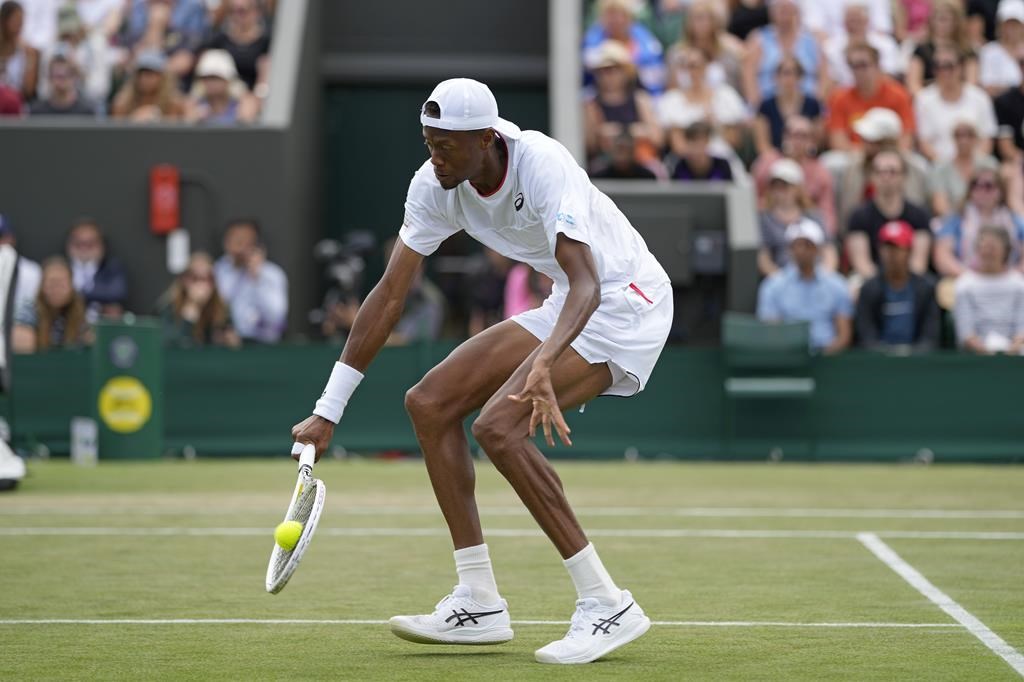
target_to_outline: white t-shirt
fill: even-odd
[[[803,26],[808,30],[828,35],[845,34],[844,15],[849,0],[800,0],[801,12]],[[867,4],[871,29],[880,33],[893,34],[893,24],[891,0],[859,0],[861,4]]]
[[[697,120],[707,120],[717,126],[739,125],[749,119],[749,113],[745,103],[737,92],[727,84],[714,86],[710,103],[708,105],[690,100],[681,90],[674,89],[667,92],[659,99],[658,112],[660,121],[667,127],[686,127]]]
[[[1010,54],[1002,44],[995,41],[983,45],[979,52],[979,84],[984,87],[1000,87],[1011,88],[1020,85],[1022,80],[1022,72],[1014,56]]]
[[[989,350],[997,351],[1004,350],[1014,338],[1024,333],[1024,276],[1012,269],[998,275],[986,275],[970,270],[957,279],[955,289],[954,318],[959,344],[973,336],[979,337]]]
[[[834,35],[825,41],[823,51],[828,64],[828,73],[831,80],[837,85],[843,87],[850,87],[854,85],[854,77],[846,58],[845,51],[849,42],[848,34],[843,33]],[[867,42],[879,52],[879,66],[883,72],[895,78],[901,77],[906,70],[906,61],[898,44],[890,35],[870,30],[867,35]]]
[[[972,120],[977,128],[980,139],[996,137],[998,126],[992,101],[984,89],[969,83],[964,83],[959,101],[952,102],[942,99],[938,85],[933,83],[919,91],[914,98],[914,105],[917,133],[920,140],[931,145],[937,152],[939,162],[948,161],[955,157],[956,149],[953,133],[954,128],[962,119]]]
[[[481,243],[509,258],[525,263],[554,280],[554,295],[567,293],[569,286],[568,278],[555,259],[556,237],[560,233],[590,246],[603,292],[634,283],[642,289],[668,282],[668,277],[643,240],[614,203],[594,186],[569,152],[558,142],[536,131],[524,131],[518,139],[505,139],[508,149],[508,163],[504,180],[494,193],[483,197],[467,180],[451,190],[443,189],[435,176],[429,158],[418,170],[411,181],[405,205],[405,216],[399,236],[408,247],[424,256],[431,255],[446,238],[462,230]]]

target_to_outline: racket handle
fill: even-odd
[[[316,449],[315,445],[311,444],[305,444],[302,449],[299,459],[299,468],[306,467],[312,468],[315,461]]]

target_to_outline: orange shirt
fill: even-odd
[[[888,77],[883,77],[879,87],[873,96],[865,99],[861,97],[855,87],[844,88],[837,91],[829,98],[829,112],[827,122],[828,132],[845,131],[856,146],[861,146],[861,138],[853,131],[853,124],[871,108],[879,107],[891,109],[899,115],[902,120],[904,133],[912,132],[916,129],[911,97],[905,88],[896,81]]]

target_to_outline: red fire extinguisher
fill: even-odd
[[[180,174],[177,167],[167,164],[161,164],[152,168],[150,174],[150,228],[153,233],[159,235],[165,235],[180,227]]]

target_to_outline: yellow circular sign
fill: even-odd
[[[138,431],[149,421],[152,411],[152,400],[149,392],[138,379],[128,376],[121,376],[110,379],[99,392],[98,405],[99,415],[107,426],[113,431],[126,434]]]

